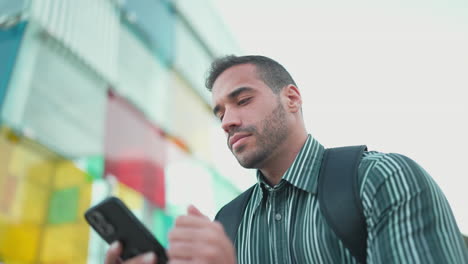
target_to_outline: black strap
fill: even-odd
[[[220,210],[215,217],[215,220],[221,222],[227,235],[235,245],[236,242],[238,227],[241,221],[245,211],[245,209],[254,189],[255,185],[254,185],[241,194],[236,198],[222,208]]]
[[[337,236],[356,258],[361,263],[366,263],[366,245],[367,235],[366,224],[359,192],[358,174],[357,171],[364,151],[367,149],[366,146],[353,146],[328,149],[325,152],[319,178],[319,187],[318,192],[320,208],[328,224]]]

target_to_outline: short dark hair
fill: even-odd
[[[276,61],[268,57],[255,55],[243,56],[228,55],[214,60],[207,74],[205,85],[208,90],[212,92],[213,85],[217,78],[227,69],[237,65],[246,64],[252,64],[256,66],[257,73],[260,79],[272,89],[275,94],[279,93],[284,86],[292,84],[297,85],[287,70],[280,64]]]

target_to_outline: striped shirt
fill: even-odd
[[[376,152],[365,152],[358,171],[360,193],[368,230],[367,251],[367,263],[468,263],[468,255],[467,250],[448,203],[440,189],[427,173],[411,159],[399,154],[384,154]],[[236,242],[238,264],[276,263],[280,264],[297,263],[358,263],[328,226],[319,208],[317,192],[318,177],[325,148],[309,136],[294,162],[284,175],[280,183],[273,187],[268,185],[259,171],[257,175],[258,181],[254,189],[239,227]]]

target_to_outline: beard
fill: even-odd
[[[246,168],[257,168],[274,153],[277,147],[281,145],[287,137],[288,133],[286,122],[286,112],[281,103],[278,101],[277,107],[259,124],[260,130],[255,126],[249,126],[232,130],[231,134],[238,132],[245,132],[250,133],[256,138],[256,146],[252,149],[248,149],[248,146],[240,146],[235,152],[231,149],[231,151],[238,161],[240,165]]]

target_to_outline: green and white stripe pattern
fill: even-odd
[[[386,154],[375,152],[365,152],[359,168],[359,177],[361,185],[361,196],[368,229],[367,263],[468,263],[468,252],[447,201],[438,186],[424,170],[412,160],[400,154]],[[338,239],[328,226],[319,208],[317,193],[317,181],[325,147],[309,136],[302,149],[278,185],[271,187],[266,184],[260,171],[257,175],[259,181],[254,190],[239,228],[236,245],[239,264],[256,263],[276,263],[280,264],[297,263],[358,263]]]

